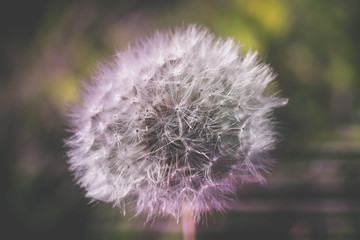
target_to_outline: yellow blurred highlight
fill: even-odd
[[[77,87],[78,81],[74,76],[74,75],[69,74],[64,76],[65,75],[58,76],[54,79],[51,82],[49,86],[47,86],[47,91],[48,96],[51,100],[55,106],[56,106],[62,111],[67,111],[67,105],[72,102],[77,102],[79,99]]]
[[[214,23],[214,29],[218,32],[225,36],[233,37],[235,41],[240,43],[241,47],[245,50],[257,50],[260,52],[262,52],[264,46],[263,45],[258,39],[259,39],[256,35],[253,29],[247,25],[241,22],[241,19],[233,19],[225,17],[226,18],[218,18]]]
[[[288,11],[285,6],[281,1],[271,0],[253,0],[249,1],[245,0],[236,0],[238,7],[248,14],[253,18],[267,31],[274,34],[281,35],[287,32],[290,26],[289,21],[289,16]]]

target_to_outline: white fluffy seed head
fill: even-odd
[[[265,154],[274,147],[275,135],[270,117],[271,111],[275,108],[286,104],[286,100],[276,97],[268,85],[275,77],[268,65],[258,62],[256,52],[241,53],[239,45],[231,39],[217,39],[204,28],[192,25],[167,32],[158,32],[123,51],[118,53],[106,64],[100,65],[89,83],[83,83],[82,102],[71,106],[70,121],[73,134],[67,141],[70,169],[75,175],[78,183],[85,189],[89,198],[109,202],[124,209],[128,204],[134,204],[138,213],[145,212],[149,219],[162,215],[171,215],[178,219],[184,205],[193,209],[195,220],[199,220],[201,215],[214,210],[221,210],[227,207],[233,196],[239,183],[254,182],[264,182],[263,173],[268,171],[272,162]]]

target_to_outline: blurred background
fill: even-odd
[[[261,58],[272,66],[278,74],[277,79],[281,95],[290,99],[288,106],[276,111],[278,131],[284,136],[273,155],[278,160],[264,187],[257,184],[243,186],[238,192],[239,204],[223,214],[216,213],[209,216],[207,225],[198,226],[197,239],[270,239],[283,240],[360,239],[360,33],[360,2],[349,0],[227,0],[158,0],[154,1],[140,0],[83,1],[57,0],[11,1],[3,3],[0,12],[1,35],[0,40],[0,157],[0,186],[2,190],[0,199],[1,239],[181,239],[181,227],[172,219],[162,220],[150,225],[144,225],[142,217],[128,220],[134,214],[130,211],[125,217],[109,204],[91,203],[84,196],[84,191],[77,186],[67,168],[63,139],[69,135],[66,131],[66,104],[76,100],[76,86],[80,79],[89,77],[97,60],[105,60],[117,50],[124,49],[128,43],[155,30],[192,23],[204,24],[219,36],[233,37],[242,44],[244,50],[253,49],[258,51]]]

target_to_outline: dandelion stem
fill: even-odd
[[[184,205],[182,209],[182,224],[183,240],[195,240],[195,236],[196,228],[194,220],[194,215],[193,210],[190,206],[186,205]]]

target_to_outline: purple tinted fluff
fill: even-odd
[[[171,215],[178,219],[184,206],[192,209],[196,222],[203,215],[214,210],[222,211],[234,199],[237,186],[242,183],[253,182],[264,182],[263,174],[267,172],[273,160],[266,157],[269,150],[273,149],[276,137],[270,115],[273,109],[285,105],[287,100],[277,97],[269,85],[275,77],[269,66],[258,61],[256,52],[243,53],[238,44],[231,39],[216,38],[205,28],[192,25],[167,32],[158,32],[123,51],[117,53],[107,64],[100,64],[90,82],[83,82],[81,103],[72,105],[69,113],[72,136],[66,140],[70,169],[75,175],[77,181],[86,191],[87,198],[110,202],[124,210],[129,205],[135,208],[137,213],[146,213],[149,219],[159,216]]]

